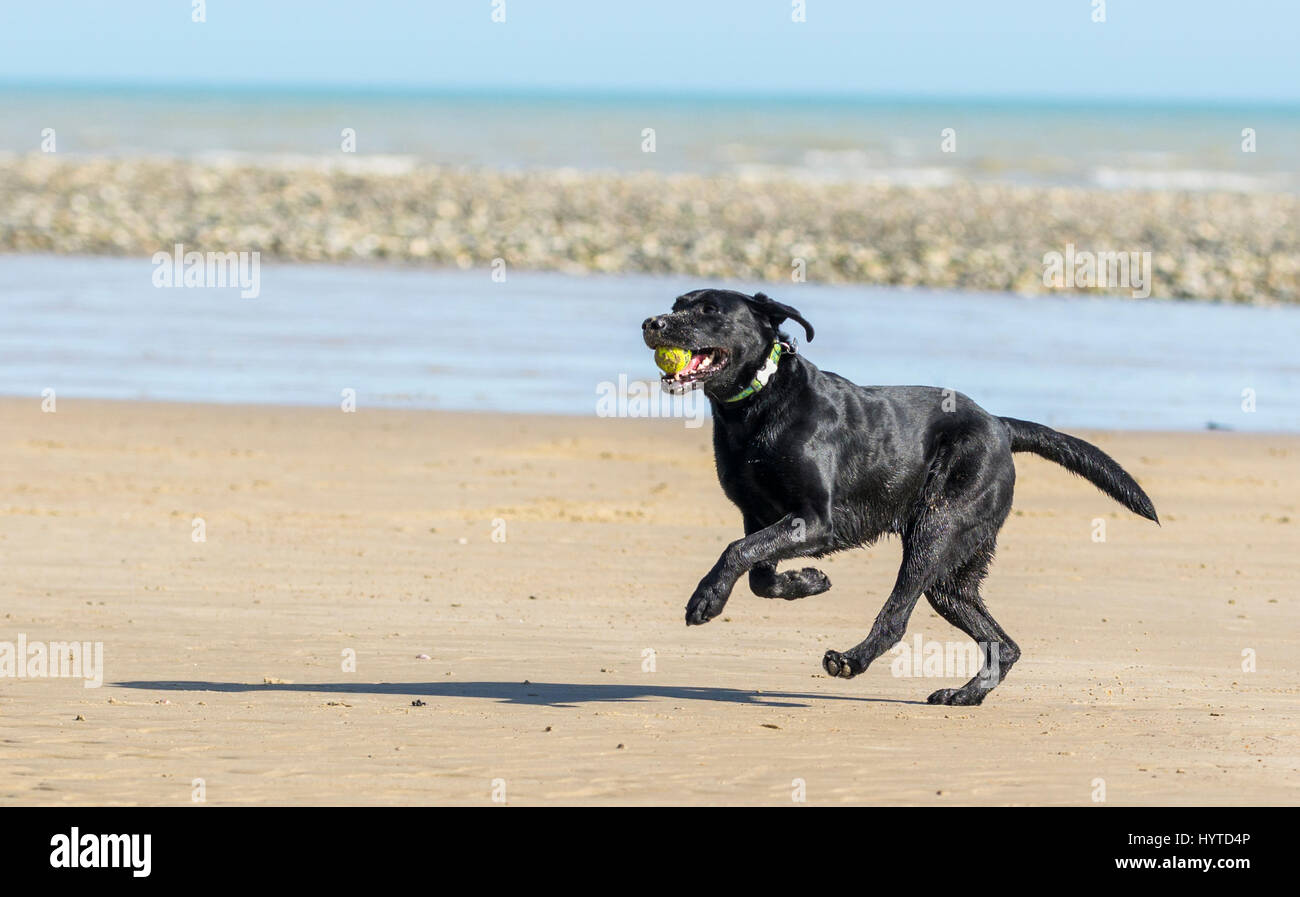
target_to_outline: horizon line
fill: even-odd
[[[521,85],[372,83],[360,84],[277,81],[205,81],[175,82],[124,79],[108,81],[89,81],[82,79],[0,79],[0,90],[63,91],[97,94],[127,92],[175,95],[190,92],[206,94],[228,93],[282,95],[429,97],[568,99],[575,98],[693,100],[720,99],[730,100],[886,103],[1067,105],[1135,107],[1168,106],[1207,108],[1240,106],[1300,109],[1300,98],[1280,98],[1220,96],[1118,96],[1103,94],[1061,94],[956,92],[750,90],[719,88],[647,87],[601,87],[554,85]]]

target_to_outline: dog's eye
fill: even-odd
[[[705,304],[700,307],[701,313],[707,315],[714,315],[718,313],[718,310],[716,306],[709,304]]]

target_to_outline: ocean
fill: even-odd
[[[258,297],[242,299],[238,288],[157,288],[150,259],[0,255],[0,393],[30,397],[36,409],[46,389],[65,397],[342,407],[349,389],[359,411],[376,407],[598,415],[603,397],[659,376],[639,334],[641,321],[699,282],[678,278],[510,272],[504,282],[493,282],[489,272],[262,262]],[[762,286],[803,311],[817,329],[816,339],[799,350],[820,366],[866,384],[927,384],[962,391],[995,414],[1032,419],[1056,426],[1152,430],[1300,431],[1300,308],[1075,297],[1021,297],[848,286],[727,284],[747,291]]]
[[[780,173],[811,179],[939,186],[957,179],[1089,187],[1296,192],[1300,188],[1300,106],[1062,102],[619,94],[199,89],[104,87],[24,87],[0,85],[0,153],[39,152],[45,129],[53,129],[58,153],[174,156],[229,162],[340,164],[378,171],[402,171],[423,163],[510,169],[553,168],[744,174]],[[355,137],[355,153],[342,153],[345,128]],[[1246,129],[1254,133],[1254,152],[1243,152]]]
[[[958,180],[1069,186],[1300,191],[1300,110],[1290,107],[1166,106],[769,97],[200,90],[0,87],[0,154],[38,153],[45,132],[61,155],[185,157],[221,163],[341,166],[398,173],[421,165],[753,174],[938,186]],[[354,389],[358,406],[594,414],[602,388],[656,380],[650,355],[640,343],[639,322],[699,281],[643,276],[604,277],[512,272],[502,284],[486,272],[262,263],[259,297],[243,299],[235,289],[155,289],[148,258],[0,256],[0,393],[182,401],[330,405]],[[921,383],[960,389],[994,412],[1062,426],[1300,431],[1300,310],[1080,297],[1037,297],[783,283],[761,286],[805,311],[821,334],[807,352],[816,363],[863,383]],[[1255,129],[1257,152],[1242,152],[1242,129]],[[355,139],[356,153],[341,152],[346,128]],[[942,139],[949,127],[956,152],[945,152]]]

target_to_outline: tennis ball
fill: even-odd
[[[676,347],[660,347],[655,350],[655,361],[658,367],[666,374],[675,375],[686,367],[692,358],[692,353],[685,349]]]

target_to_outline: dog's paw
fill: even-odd
[[[770,570],[751,574],[750,585],[753,592],[759,597],[788,600],[795,600],[826,592],[832,587],[828,577],[821,571],[811,567],[788,571],[774,575]]]
[[[721,613],[725,606],[729,596],[716,587],[700,585],[697,589],[688,603],[685,615],[687,625],[703,625]]]
[[[981,704],[988,691],[975,689],[961,689],[948,688],[935,691],[927,699],[927,704],[938,705],[971,706]]]
[[[822,662],[823,667],[830,676],[842,678],[852,678],[861,672],[846,654],[835,651],[827,651]]]
[[[779,597],[789,600],[794,600],[823,593],[831,589],[831,582],[826,574],[816,568],[808,567],[795,571],[789,571],[780,575],[786,580],[781,587]]]

